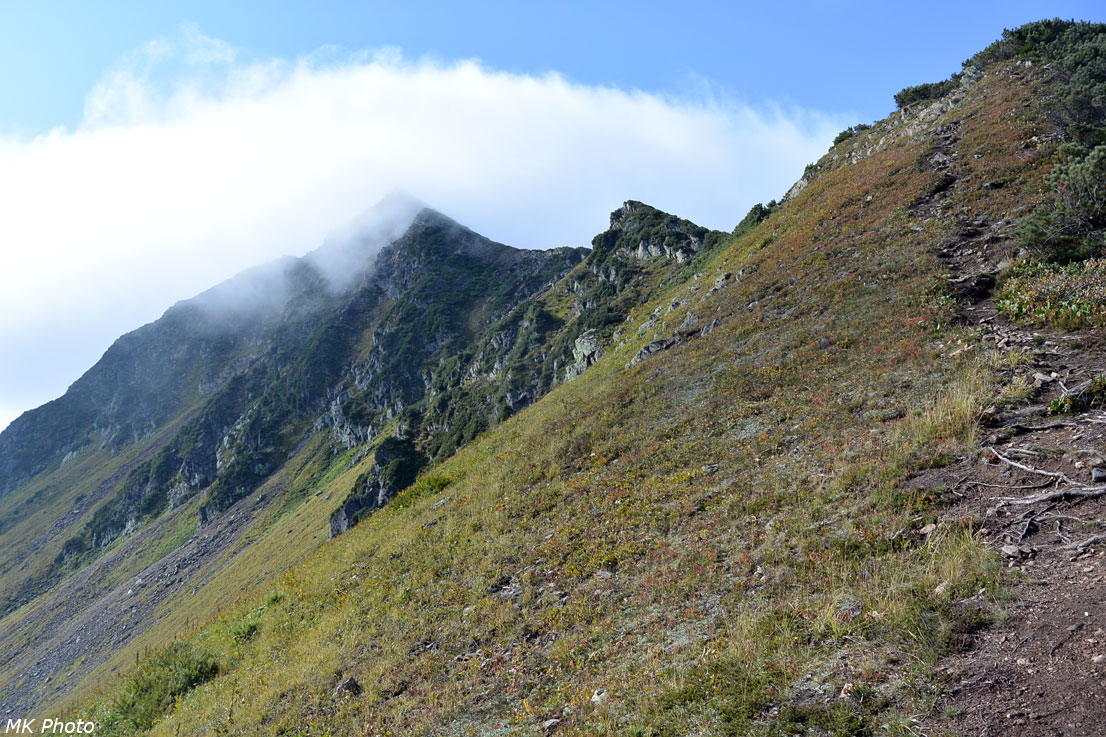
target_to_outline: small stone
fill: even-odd
[[[345,695],[356,696],[361,694],[363,689],[354,677],[350,676],[341,682],[335,689],[334,696],[337,698]]]
[[[560,724],[561,720],[556,718],[552,718],[542,722],[542,729],[547,732],[550,732]]]
[[[1096,664],[1101,664],[1106,662],[1106,655],[1100,655],[1096,655],[1091,658],[1091,661]]]
[[[1020,558],[1022,555],[1022,551],[1018,546],[1012,545],[1005,545],[999,550],[1006,556],[1010,558]]]
[[[606,580],[613,578],[613,573],[609,570],[601,569],[597,571],[596,575],[599,579]]]
[[[929,523],[920,529],[919,532],[922,536],[928,536],[936,530],[937,526],[933,523]]]
[[[1102,468],[1094,468],[1091,475],[1093,482],[1106,482],[1106,469]]]
[[[1016,660],[1016,664],[1019,666],[1026,666],[1030,665],[1030,661],[1026,658],[1022,657]]]
[[[843,687],[839,694],[838,698],[843,699],[847,698],[854,689],[854,683],[846,683]]]

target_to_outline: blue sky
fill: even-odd
[[[780,197],[846,125],[880,119],[893,110],[892,95],[904,86],[945,78],[1007,28],[1047,16],[1106,21],[1100,2],[903,3],[831,1],[757,3],[557,2],[403,2],[65,2],[7,0],[0,7],[0,258],[0,429],[21,412],[60,395],[120,335],[158,317],[166,308],[258,263],[311,250],[329,238],[342,237],[382,197],[399,187],[491,238],[520,247],[585,246],[624,199],[638,199],[716,229],[731,229],[754,203]]]
[[[497,70],[533,73],[555,70],[578,82],[657,91],[684,92],[706,82],[752,102],[771,101],[830,111],[854,112],[866,120],[881,117],[891,110],[891,94],[907,84],[937,79],[957,70],[962,60],[999,36],[1003,28],[1048,16],[1106,21],[1102,2],[938,2],[912,3],[829,0],[805,2],[548,2],[289,2],[285,0],[233,2],[64,2],[8,0],[0,8],[0,82],[0,131],[30,133],[79,122],[85,94],[123,55],[151,39],[171,34],[181,23],[194,23],[208,36],[221,39],[260,57],[295,57],[332,44],[350,50],[397,46],[410,58],[428,54],[446,60],[476,57]]]

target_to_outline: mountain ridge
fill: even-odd
[[[632,255],[585,249],[522,250],[491,241],[430,208],[422,208],[398,237],[374,251],[363,271],[336,290],[310,256],[263,265],[169,308],[163,317],[120,338],[64,397],[29,413],[3,433],[0,449],[32,445],[50,422],[66,422],[71,434],[40,448],[37,478],[67,477],[69,468],[117,468],[109,474],[47,487],[19,501],[44,516],[59,493],[73,499],[71,513],[12,548],[7,583],[0,586],[9,616],[42,596],[63,596],[73,585],[88,586],[88,573],[112,581],[163,534],[195,550],[183,558],[197,567],[228,551],[227,541],[196,550],[194,542],[218,528],[231,544],[244,533],[237,508],[247,502],[256,514],[287,514],[289,495],[256,492],[305,451],[325,465],[339,454],[345,467],[367,469],[344,500],[331,501],[331,535],[339,534],[393,497],[424,466],[442,461],[473,437],[585,370],[622,316],[607,309],[582,321],[580,317],[609,292],[621,293],[624,307],[638,304],[657,279],[669,278],[709,231],[695,227],[696,243],[681,231],[689,226],[637,202],[625,210],[658,223],[635,223],[634,238],[662,228],[658,242],[680,240],[683,250]],[[132,586],[92,587],[98,608],[121,606]],[[111,631],[84,623],[85,640],[100,652]],[[7,484],[18,482],[20,453],[8,451]],[[72,596],[58,601],[59,612],[76,605]],[[605,274],[599,275],[593,254],[601,255]],[[580,336],[590,348],[579,354]],[[32,614],[39,627],[49,621]]]

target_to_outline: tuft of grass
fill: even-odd
[[[918,444],[939,443],[950,443],[973,444],[978,427],[978,420],[984,404],[991,392],[986,373],[982,367],[976,366],[943,389],[917,410],[909,428]]]
[[[257,634],[261,627],[261,620],[259,614],[255,613],[245,617],[231,626],[231,636],[235,642],[245,642],[250,640]]]
[[[219,671],[217,659],[210,653],[191,643],[177,641],[144,662],[127,677],[119,694],[114,698],[98,723],[97,733],[108,735],[127,734],[135,730],[149,730],[175,705],[177,700],[199,685],[215,677]]]

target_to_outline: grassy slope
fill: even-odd
[[[998,391],[989,362],[970,350],[948,359],[942,346],[974,336],[948,323],[933,246],[952,233],[947,221],[919,222],[909,209],[938,179],[921,167],[928,141],[898,139],[856,164],[825,171],[772,218],[717,254],[698,279],[676,288],[657,303],[684,302],[654,334],[636,331],[654,305],[643,306],[627,323],[628,344],[434,470],[454,481],[442,491],[420,497],[417,485],[349,534],[329,543],[282,578],[280,601],[249,599],[188,639],[219,655],[223,674],[191,693],[154,731],[159,734],[283,734],[538,733],[543,720],[560,717],[561,732],[587,734],[788,733],[806,724],[854,735],[925,707],[934,690],[926,668],[986,614],[963,600],[1000,584],[998,568],[972,534],[970,523],[920,536],[938,500],[903,484],[910,472],[970,448],[978,409]],[[1043,153],[1019,148],[1041,126],[1033,119],[1033,88],[1011,83],[1005,66],[994,68],[953,115],[964,116],[961,147],[984,155],[964,162],[978,183],[1001,176],[1010,182],[998,191],[964,186],[948,210],[1004,216],[1038,192]],[[627,370],[622,367],[644,342],[673,332],[687,311],[720,325],[709,335]],[[334,684],[351,674],[366,688],[360,697],[333,699]],[[236,623],[256,616],[261,627],[252,639],[233,638]],[[718,273],[742,271],[741,281],[707,295]],[[249,581],[241,571],[227,570],[223,581]],[[590,700],[597,687],[610,690],[604,704]]]
[[[94,503],[89,503],[100,486],[147,456],[180,426],[176,421],[143,444],[115,456],[93,449],[84,451],[67,463],[45,474],[0,499],[0,519],[17,520],[3,531],[5,544],[0,549],[0,599],[10,606],[28,591],[40,588],[66,538],[89,520],[100,506],[110,500],[110,492]],[[0,621],[1,645],[10,652],[27,652],[26,643],[42,640],[41,626],[54,626],[52,617],[41,618],[38,625],[25,626],[31,615],[39,610],[51,610],[56,590],[7,613]],[[18,670],[23,661],[8,660],[0,664],[0,685],[7,686],[19,678]],[[123,577],[134,571],[133,567],[120,571]],[[57,510],[63,510],[60,521]],[[101,586],[111,582],[99,581]]]

